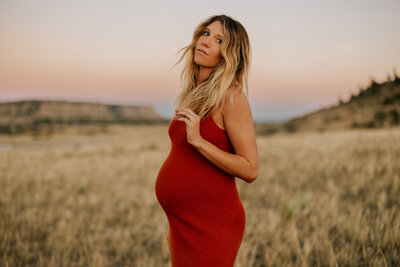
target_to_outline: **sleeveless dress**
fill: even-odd
[[[206,158],[193,146],[187,142],[186,131],[186,123],[179,120],[171,120],[168,131],[171,142],[171,149],[167,158],[159,170],[155,184],[155,194],[168,219],[169,225],[169,243],[172,267],[194,267],[198,266],[217,267],[233,267],[244,233],[246,218],[244,209],[237,190],[235,177],[223,171]],[[220,149],[230,153],[235,153],[229,139],[227,133],[216,124],[211,116],[200,121],[200,133],[202,137],[216,146]]]

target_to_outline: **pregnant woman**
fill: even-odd
[[[178,63],[186,56],[184,68],[181,75],[182,81],[182,89],[175,102],[175,115],[169,124],[168,132],[171,142],[171,151],[159,171],[155,185],[155,194],[168,219],[169,225],[168,239],[172,265],[174,267],[204,266],[232,267],[243,238],[246,220],[244,208],[238,194],[235,177],[239,178],[250,184],[258,177],[258,153],[247,88],[250,59],[250,45],[248,36],[242,24],[226,15],[208,17],[196,27],[191,44],[183,48],[184,52]]]

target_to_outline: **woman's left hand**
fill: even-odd
[[[202,136],[200,134],[200,117],[189,108],[183,108],[175,110],[175,114],[178,116],[177,120],[180,120],[185,122],[186,123],[186,127],[187,139],[188,143],[193,145],[194,144],[201,141],[202,140]]]

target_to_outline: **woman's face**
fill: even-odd
[[[195,63],[201,66],[211,68],[215,67],[218,64],[222,57],[221,52],[221,46],[223,41],[224,31],[222,23],[219,21],[215,21],[208,25],[202,34],[197,41],[194,55],[194,59]],[[202,50],[206,53],[204,53],[198,50]]]

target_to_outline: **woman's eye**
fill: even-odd
[[[207,31],[203,31],[203,35],[204,33],[207,37],[209,33],[208,31]],[[221,39],[217,39],[220,44],[222,43],[222,40]]]

